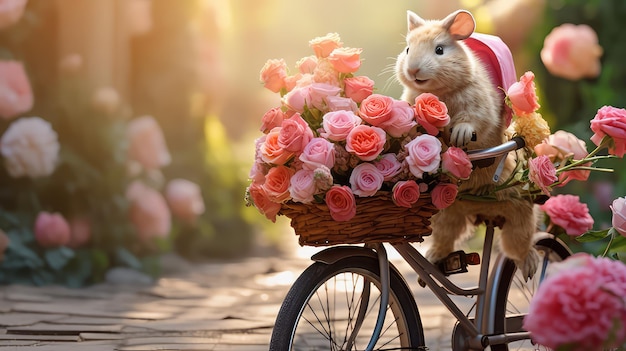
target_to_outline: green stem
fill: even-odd
[[[606,247],[602,255],[602,257],[606,257],[606,255],[607,255],[614,238],[614,233],[613,233],[610,238],[609,242]]]

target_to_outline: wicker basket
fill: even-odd
[[[282,205],[280,214],[287,216],[291,219],[291,224],[299,238],[300,245],[317,246],[382,242],[423,242],[423,236],[430,235],[430,217],[439,211],[432,204],[429,194],[421,194],[420,199],[410,208],[396,206],[391,199],[391,192],[379,192],[375,196],[369,197],[357,198],[356,205],[357,211],[355,216],[349,221],[339,222],[332,219],[326,204],[320,203],[306,204],[291,202]]]

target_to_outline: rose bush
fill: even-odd
[[[132,119],[127,127],[127,136],[129,144],[128,151],[128,156],[129,160],[138,162],[143,167],[148,170],[160,168],[169,165],[171,161],[171,157],[165,141],[163,133],[159,125],[152,116],[142,116]]]

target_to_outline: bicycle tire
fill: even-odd
[[[518,307],[515,311],[511,311],[511,287],[515,284],[516,278],[519,282],[516,284],[523,284],[528,293],[534,293],[539,283],[539,279],[544,276],[547,266],[540,265],[534,277],[527,282],[524,282],[520,274],[516,275],[517,270],[516,266],[512,260],[506,259],[502,271],[502,278],[496,292],[496,301],[494,315],[494,332],[497,334],[508,332],[523,331],[520,325],[524,314]],[[563,242],[555,238],[542,238],[536,242],[535,247],[543,257],[541,263],[545,260],[548,260],[547,264],[554,262],[562,261],[572,254],[571,252]],[[526,350],[525,346],[529,347],[528,350],[535,350],[536,345],[532,345],[530,340],[519,342],[510,348],[509,345],[490,345],[491,351]],[[509,323],[514,325],[507,325],[507,317],[509,317]],[[529,302],[532,296],[526,296]],[[514,319],[510,318],[515,315]]]
[[[377,258],[359,256],[343,258],[331,264],[315,262],[300,275],[288,292],[278,313],[269,346],[269,351],[334,350],[344,350],[349,337],[357,322],[350,319],[357,316],[357,308],[349,305],[353,302],[360,302],[358,298],[348,296],[350,292],[355,294],[372,295],[363,293],[365,286],[369,286],[375,295],[380,286],[380,271]],[[424,350],[424,339],[421,321],[415,300],[405,281],[394,267],[390,265],[390,289],[387,316],[376,350]],[[363,325],[359,327],[358,337],[352,350],[364,350],[372,334],[373,327],[368,327],[376,321],[379,307],[379,299],[368,305]],[[336,292],[342,294],[341,298],[330,297],[331,287],[335,287]],[[339,315],[343,307],[348,307],[347,315]],[[327,318],[318,326],[310,326],[324,318]],[[348,306],[338,306],[344,299]],[[336,323],[345,322],[344,326],[338,327]],[[341,291],[341,283],[346,287],[345,291]],[[370,280],[373,284],[365,284],[366,279]],[[318,312],[317,317],[310,317],[315,315],[311,311]],[[360,284],[362,290],[356,291]],[[313,322],[306,319],[318,319]],[[394,332],[399,335],[390,335]],[[388,320],[392,325],[387,325]]]

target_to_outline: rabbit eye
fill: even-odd
[[[438,55],[443,55],[444,51],[444,50],[443,46],[439,45],[435,47],[435,53]]]
[[[410,53],[409,52],[409,48],[407,45],[406,50],[406,54]]]

